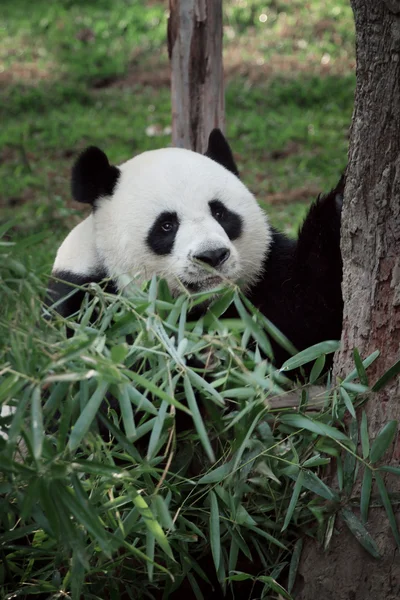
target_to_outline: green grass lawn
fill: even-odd
[[[89,144],[100,145],[117,164],[138,152],[170,144],[170,106],[166,41],[167,2],[136,0],[115,0],[112,5],[104,0],[61,0],[51,3],[46,0],[3,0],[0,34],[0,198],[3,220],[16,216],[15,239],[37,232],[47,233],[34,254],[38,269],[48,272],[58,243],[67,229],[81,218],[82,212],[70,201],[69,174],[71,165],[78,152]],[[310,200],[335,184],[346,163],[347,135],[351,117],[354,83],[353,23],[349,1],[256,0],[250,1],[231,0],[224,2],[227,134],[233,147],[244,180],[267,209],[274,224],[294,234]],[[160,135],[147,135],[151,125]]]

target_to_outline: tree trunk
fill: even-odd
[[[355,346],[363,358],[378,348],[381,352],[380,358],[367,370],[370,383],[374,383],[400,357],[400,0],[352,0],[356,29],[357,59],[357,84],[350,140],[348,169],[342,223],[342,234],[344,317],[341,352],[336,358],[335,375],[346,374],[354,368],[352,351]],[[296,600],[397,600],[400,596],[400,562],[399,555],[384,508],[370,508],[367,528],[377,542],[382,556],[381,560],[373,559],[358,543],[343,523],[339,522],[329,550],[325,553],[313,542],[306,544],[299,573],[299,583],[295,596]],[[388,420],[400,419],[400,381],[397,377],[379,394],[374,395],[366,406],[371,440],[377,433]],[[394,445],[385,456],[385,464],[399,465],[400,443],[398,434]],[[390,475],[384,480],[390,492],[400,492],[400,479]],[[399,524],[399,512],[393,506]]]
[[[202,153],[206,151],[209,132],[216,127],[224,130],[224,96],[222,50],[222,0],[169,0],[170,12],[168,23],[168,48],[171,66],[172,124],[172,140],[174,146],[188,148]]]

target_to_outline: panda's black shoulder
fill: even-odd
[[[318,197],[309,209],[297,239],[291,239],[278,231],[272,229],[272,240],[264,261],[262,275],[247,295],[256,307],[283,333],[288,337],[297,349],[301,350],[319,342],[330,339],[340,339],[341,331],[343,302],[341,293],[342,263],[340,243],[341,209],[342,205],[344,182],[343,177],[336,188],[326,195]],[[289,355],[273,342],[276,366],[279,366]]]
[[[92,283],[100,283],[107,278],[107,273],[100,268],[94,272],[85,274],[77,273],[67,270],[61,270],[53,273],[52,277],[48,285],[47,293],[44,304],[46,308],[53,307],[62,316],[66,318],[77,312],[80,308],[86,292],[82,287]],[[108,281],[105,285],[105,290],[110,293],[117,293],[117,288],[114,281]]]
[[[292,279],[296,256],[297,241],[287,236],[274,228],[271,228],[271,241],[262,266],[261,274],[257,282],[249,291],[247,295],[252,302],[266,315],[280,300],[284,294],[287,283]]]
[[[302,226],[299,231],[297,246],[296,260],[299,267],[316,267],[317,277],[323,265],[326,269],[333,269],[332,275],[342,270],[342,264],[340,246],[341,215],[345,182],[346,177],[342,176],[336,187],[327,194],[320,195],[310,208]]]

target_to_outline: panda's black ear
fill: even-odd
[[[211,131],[209,136],[208,145],[205,155],[220,164],[238,177],[239,177],[239,172],[230,147],[226,139],[220,129],[216,128]]]
[[[86,203],[93,205],[99,197],[112,195],[114,189],[120,175],[120,171],[117,167],[111,166],[105,153],[97,147],[91,146],[82,152],[76,161],[72,169],[71,189],[73,197],[77,202]]]

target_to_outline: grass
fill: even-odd
[[[170,107],[165,33],[167,14],[166,2],[134,0],[116,0],[111,7],[105,0],[82,2],[66,0],[50,3],[46,1],[4,0],[2,4],[4,18],[0,34],[0,83],[2,95],[0,110],[0,201],[4,217],[17,216],[19,220],[12,233],[16,239],[38,231],[48,233],[36,251],[37,268],[49,271],[57,245],[67,230],[83,216],[69,198],[69,176],[71,165],[79,150],[89,144],[98,144],[117,163],[141,151],[169,145]],[[353,22],[348,0],[339,0],[335,3],[313,0],[307,3],[266,0],[249,2],[225,1],[225,48],[227,129],[243,178],[269,213],[274,224],[293,234],[304,214],[308,203],[321,191],[326,191],[335,184],[346,163],[347,133],[351,117],[354,82]],[[158,135],[149,135],[150,125]]]

